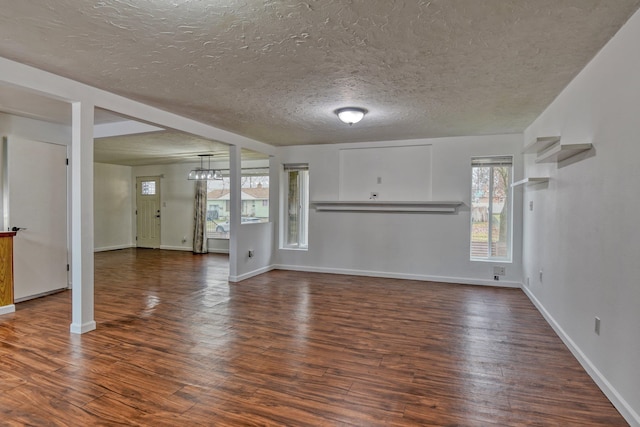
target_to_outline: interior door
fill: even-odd
[[[67,146],[29,140],[10,136],[7,140],[7,178],[6,187],[8,191],[8,226],[25,228],[18,232],[14,240],[14,297],[17,302],[49,293],[68,287],[67,222]]]
[[[161,213],[160,208],[160,177],[137,177],[136,184],[136,211],[137,215],[136,219],[137,231],[137,247],[148,248],[160,248]]]

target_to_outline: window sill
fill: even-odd
[[[291,251],[301,251],[305,252],[308,251],[308,247],[281,247],[280,250]]]
[[[500,263],[511,264],[513,263],[512,259],[502,258],[470,258],[471,263],[472,262],[481,262]]]

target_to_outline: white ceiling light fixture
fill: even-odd
[[[222,180],[222,173],[218,170],[212,169],[210,163],[212,154],[200,154],[200,167],[192,170],[190,172],[188,175],[188,180]],[[205,169],[203,166],[203,161],[204,157],[208,157],[208,168]]]
[[[351,125],[355,124],[362,120],[364,116],[368,112],[365,109],[357,107],[346,107],[335,110],[335,112],[340,120],[344,123]]]

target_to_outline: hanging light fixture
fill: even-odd
[[[188,175],[188,180],[222,180],[222,175],[220,171],[212,169],[210,163],[212,154],[200,154],[200,167],[195,169],[191,170]],[[204,169],[203,162],[204,157],[208,157],[208,168]]]
[[[357,107],[346,107],[335,110],[335,112],[341,121],[347,124],[352,125],[361,121],[364,116],[367,112],[365,109]]]

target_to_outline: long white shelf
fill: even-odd
[[[426,213],[455,213],[458,207],[464,203],[460,201],[385,201],[371,200],[369,201],[312,201],[311,204],[317,211],[340,211],[363,212],[403,212]]]
[[[554,144],[560,141],[560,136],[547,136],[545,137],[538,137],[533,141],[525,145],[522,151],[524,154],[529,153],[540,152],[548,148]]]
[[[511,184],[511,187],[515,187],[523,185],[532,185],[547,182],[549,181],[549,177],[529,177]]]
[[[563,144],[558,142],[545,151],[539,152],[535,163],[556,163],[567,159],[580,153],[592,149],[592,143],[580,144]]]

